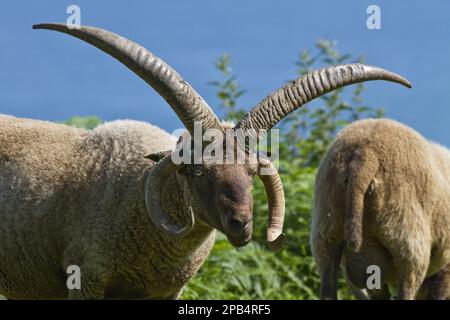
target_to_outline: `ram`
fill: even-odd
[[[389,298],[388,284],[397,287],[399,299],[414,299],[425,278],[438,272],[450,262],[450,152],[443,147],[427,140],[414,130],[395,121],[384,119],[369,119],[355,122],[341,131],[329,149],[318,169],[315,191],[315,198],[311,236],[311,244],[314,256],[321,278],[321,298],[336,299],[336,278],[341,260],[349,281],[358,288],[366,288],[369,266],[379,266],[381,273],[381,288],[370,290],[373,298]],[[441,292],[447,291],[443,283]],[[447,277],[444,272],[438,279]],[[444,293],[439,298],[446,298]],[[433,297],[439,294],[428,294]]]
[[[269,208],[268,241],[276,251],[283,242],[284,196],[280,177],[267,158],[252,162],[224,164],[201,161],[197,163],[174,161],[173,156],[179,151],[172,137],[162,130],[142,122],[120,121],[108,123],[89,132],[40,121],[0,117],[0,136],[0,292],[9,298],[177,298],[185,284],[198,270],[208,255],[213,244],[215,228],[222,231],[235,246],[245,245],[252,237],[253,217],[252,176],[258,175],[266,188]],[[225,145],[233,145],[234,149],[224,149],[223,158],[242,150],[249,160],[255,153],[254,148],[248,148],[239,132],[248,133],[247,137],[258,140],[289,113],[317,96],[346,85],[367,80],[383,79],[409,85],[406,79],[382,69],[358,64],[327,68],[302,77],[278,90],[261,102],[234,127],[220,122],[207,104],[181,76],[163,61],[138,44],[105,30],[91,27],[70,28],[62,24],[40,24],[33,28],[56,30],[79,38],[95,46],[119,60],[157,91],[174,110],[187,129],[179,144],[189,149],[206,146],[192,138],[199,123],[202,134],[214,129],[223,139]],[[68,290],[66,286],[66,270],[73,264],[81,269],[81,289]],[[228,135],[229,130],[236,134]]]

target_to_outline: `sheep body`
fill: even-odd
[[[312,249],[321,277],[323,298],[336,298],[336,275],[341,258],[350,281],[359,288],[366,288],[367,266],[377,265],[381,268],[382,282],[397,286],[401,298],[413,298],[425,278],[436,273],[450,261],[450,152],[443,147],[428,141],[415,131],[395,121],[383,119],[377,120],[370,119],[355,122],[341,131],[327,153],[320,166],[317,175],[311,238]]]
[[[146,154],[174,149],[176,141],[173,136],[154,126],[141,122],[125,120],[103,124],[91,132],[53,123],[4,116],[0,116],[0,293],[12,299],[46,299],[87,297],[98,298],[176,298],[185,284],[197,271],[209,253],[214,241],[214,229],[199,221],[192,232],[181,241],[161,233],[151,222],[145,207],[144,194],[145,179],[154,162],[144,158]],[[184,221],[187,210],[182,187],[176,177],[171,177],[164,187],[164,207],[175,221]],[[66,270],[69,265],[78,265],[81,269],[81,290],[68,290],[66,286]]]

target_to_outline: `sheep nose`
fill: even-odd
[[[229,234],[236,237],[239,236],[244,236],[250,233],[252,229],[252,221],[250,220],[245,220],[234,217],[229,217],[227,222],[228,226],[227,227]]]
[[[239,234],[243,228],[242,227],[241,221],[238,221],[240,220],[234,218],[230,218],[228,221],[228,224],[229,232],[234,235]]]

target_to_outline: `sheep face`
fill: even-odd
[[[247,165],[223,164],[203,164],[199,165],[188,165],[179,170],[179,174],[184,177],[189,188],[190,197],[192,200],[192,206],[197,218],[224,233],[232,244],[237,247],[245,245],[251,240],[253,227],[253,202],[252,191],[253,185],[252,176],[256,173],[255,169]]]

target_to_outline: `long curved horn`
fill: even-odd
[[[383,69],[358,63],[335,66],[320,69],[300,77],[276,91],[264,99],[247,114],[234,128],[242,130],[257,136],[253,137],[259,140],[264,133],[269,130],[290,113],[299,108],[306,103],[324,94],[345,86],[361,82],[375,80],[384,80],[399,83],[411,89],[411,83],[399,75]]]
[[[170,155],[169,155],[157,163],[155,165],[148,174],[145,184],[145,201],[147,210],[151,220],[160,230],[172,236],[183,237],[192,231],[195,220],[192,208],[189,208],[189,221],[187,226],[182,227],[174,223],[163,211],[161,207],[161,194],[163,185],[167,179],[178,167],[173,162]]]
[[[109,31],[98,28],[86,26],[81,26],[74,28],[70,28],[65,24],[48,23],[33,25],[33,29],[47,29],[62,32],[71,35],[91,44],[120,61],[152,87],[163,97],[176,113],[189,132],[193,135],[194,127],[194,122],[201,121],[202,131],[212,128],[222,130],[220,123],[214,113],[208,105],[196,91],[172,68],[165,62],[140,45]]]
[[[263,183],[265,188],[268,200],[269,216],[267,234],[267,240],[272,249],[276,252],[280,250],[284,242],[285,236],[283,233],[283,228],[285,213],[285,202],[283,186],[281,179],[276,169],[270,160],[261,158],[259,159],[258,176]]]

